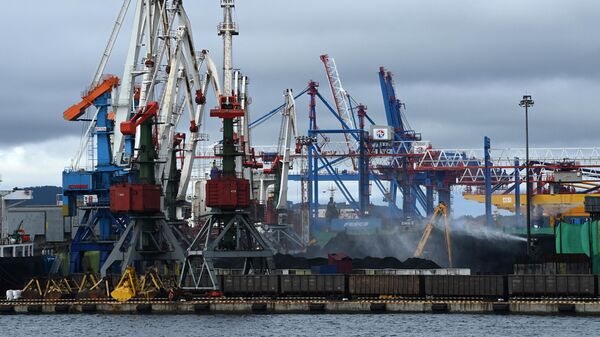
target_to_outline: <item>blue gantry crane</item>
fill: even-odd
[[[421,215],[417,206],[417,201],[429,216],[432,214],[434,209],[433,190],[434,192],[431,175],[426,172],[415,172],[410,170],[411,158],[409,155],[413,148],[413,142],[422,141],[421,134],[412,130],[403,112],[404,104],[397,98],[392,73],[380,66],[379,73],[379,77],[382,96],[384,103],[387,124],[393,128],[393,135],[392,152],[398,159],[391,162],[390,173],[389,179],[390,183],[388,203],[392,209],[396,209],[397,196],[397,192],[400,191],[403,198],[403,204],[402,209],[404,217],[413,217],[417,215]],[[427,192],[423,192],[421,186],[425,186]]]
[[[127,177],[123,169],[113,164],[110,138],[114,130],[114,122],[109,111],[112,90],[119,85],[119,79],[114,76],[106,76],[100,83],[84,94],[81,101],[64,112],[64,118],[69,121],[89,121],[89,134],[70,168],[63,171],[63,198],[64,216],[77,216],[78,226],[70,246],[70,269],[71,273],[84,272],[82,263],[86,251],[98,251],[100,255],[100,265],[103,264],[114,245],[116,238],[127,226],[128,220],[126,216],[114,214],[110,211],[109,189],[112,184],[121,181],[126,181]],[[80,157],[88,146],[91,141],[93,145],[95,160],[95,166],[89,170],[84,170],[79,168]],[[87,108],[93,106],[98,110],[91,120],[82,118]]]

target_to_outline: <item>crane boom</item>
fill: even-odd
[[[335,61],[334,59],[325,54],[320,56],[321,61],[323,62],[326,70],[327,76],[335,103],[336,109],[339,116],[343,122],[342,124],[342,128],[347,129],[356,129],[356,123],[349,105],[348,95],[342,85]],[[357,148],[357,142],[352,140],[350,135],[348,133],[344,133],[344,137],[350,153],[355,152]],[[353,166],[356,170],[356,162],[353,156],[352,159]]]
[[[109,74],[104,80],[104,81],[93,88],[85,94],[80,102],[72,106],[63,113],[64,120],[75,121],[84,114],[86,110],[94,101],[96,99],[105,93],[111,91],[119,86],[119,79]],[[82,139],[79,147],[75,155],[72,160],[72,168],[75,169],[79,167],[79,163],[84,152],[88,145],[92,128],[96,126],[96,121],[98,114],[98,109],[86,127],[86,131]]]
[[[126,121],[130,116],[134,94],[134,73],[139,56],[141,43],[140,39],[142,27],[143,15],[145,1],[138,0],[133,21],[133,26],[130,38],[129,47],[125,63],[125,67],[121,79],[122,83],[119,92],[115,99],[115,115],[114,120],[116,125]],[[116,165],[120,165],[124,164],[124,136],[116,129],[113,136],[113,146],[112,153],[114,157],[113,161]]]
[[[102,75],[103,74],[107,63],[121,28],[125,17],[129,7],[131,0],[124,0],[121,8],[110,36],[100,61],[99,65],[93,78],[91,86],[95,86],[101,79]]]
[[[119,84],[119,78],[109,75],[102,82],[91,89],[86,93],[82,96],[82,100],[78,103],[72,106],[66,110],[63,114],[64,119],[70,121],[77,120],[80,116],[84,114],[86,109],[93,104],[93,101],[100,96],[118,86]]]
[[[197,145],[200,140],[200,130],[206,104],[206,100],[205,96],[208,89],[209,84],[211,84],[218,102],[221,92],[218,75],[216,66],[209,54],[207,50],[203,50],[200,55],[200,59],[205,62],[207,69],[200,88],[200,95],[195,96],[198,103],[194,120],[197,127],[195,131],[191,132],[191,141],[185,149],[184,161],[181,172],[180,182],[177,194],[177,200],[185,200],[186,195],[193,168],[194,158],[196,151]]]
[[[280,187],[277,203],[275,209],[278,211],[283,211],[287,210],[288,175],[290,167],[290,148],[292,140],[292,136],[296,136],[296,126],[295,101],[291,90],[287,89],[285,93],[285,107],[282,113],[284,121],[282,133],[283,137],[283,143],[280,144],[282,155],[281,171],[279,187]]]

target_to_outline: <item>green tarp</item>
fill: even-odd
[[[598,244],[598,221],[588,222],[582,224],[573,224],[561,222],[556,228],[556,253],[574,254],[579,253],[585,254],[591,258],[592,262],[593,273],[598,275],[598,259],[599,255]]]

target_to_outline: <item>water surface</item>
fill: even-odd
[[[86,337],[95,336],[148,336],[152,337],[169,336],[185,337],[190,336],[383,336],[520,336],[598,336],[600,329],[600,317],[495,315],[433,314],[392,314],[312,315],[100,315],[72,314],[70,315],[22,315],[0,316],[0,336]]]

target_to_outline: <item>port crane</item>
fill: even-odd
[[[335,60],[325,53],[324,55],[319,56],[325,67],[327,77],[335,104],[336,110],[339,116],[342,129],[356,129],[356,121],[352,110],[349,103],[349,97],[341,82],[341,78],[338,72]],[[356,153],[358,146],[358,141],[354,135],[350,133],[344,133],[344,138],[348,148],[349,153]],[[350,156],[354,170],[357,169],[356,159]]]
[[[215,271],[215,264],[221,260],[243,260],[243,274],[268,274],[275,268],[273,259],[274,249],[258,231],[249,215],[249,210],[251,201],[250,180],[244,176],[240,158],[248,155],[242,139],[239,135],[245,132],[244,122],[247,118],[247,109],[242,108],[247,90],[247,81],[233,73],[232,48],[233,36],[238,35],[238,29],[232,15],[235,5],[233,0],[220,0],[223,11],[223,21],[219,25],[219,34],[223,39],[223,92],[218,102],[218,106],[210,111],[210,116],[222,119],[222,140],[215,148],[215,155],[221,158],[221,168],[215,167],[214,173],[206,183],[206,205],[212,208],[200,230],[188,248],[179,281],[180,288],[186,289],[218,291],[219,287]]]
[[[111,119],[109,110],[113,91],[119,84],[119,79],[109,74],[82,96],[82,100],[65,111],[62,116],[69,121],[78,121],[85,113],[86,109],[93,105],[96,109],[93,119],[89,124],[81,146],[74,158],[71,167],[63,172],[63,205],[65,215],[74,216],[82,211],[82,216],[70,246],[70,272],[82,272],[82,262],[85,252],[94,250],[100,252],[100,263],[104,262],[113,246],[116,236],[123,231],[128,221],[126,217],[112,214],[108,208],[109,202],[109,189],[114,180],[125,176],[125,172],[119,167],[112,164],[111,151],[111,136],[114,132],[114,124]],[[96,150],[95,156],[96,160],[95,167],[89,170],[79,170],[79,164],[83,153],[89,145],[90,141],[95,142]]]
[[[448,259],[449,267],[452,268],[452,253],[450,227],[448,221],[448,209],[445,203],[441,202],[434,210],[434,212],[430,220],[426,225],[424,231],[420,240],[413,254],[413,257],[421,257],[429,239],[433,229],[437,226],[440,218],[442,219],[444,230],[444,235]]]
[[[287,253],[291,251],[300,251],[304,246],[302,240],[294,230],[288,219],[288,178],[292,163],[291,152],[291,146],[295,143],[296,135],[296,107],[293,93],[291,89],[287,89],[284,94],[285,100],[284,106],[281,114],[282,116],[277,148],[277,154],[271,168],[265,171],[269,173],[274,173],[275,177],[273,205],[267,205],[266,213],[273,211],[277,216],[266,216],[263,223],[263,227],[272,244],[278,251]]]
[[[162,230],[152,233],[156,242],[166,241],[170,251],[185,241],[177,229],[179,223],[175,211],[177,200],[184,199],[189,184],[196,146],[202,138],[201,125],[209,85],[219,97],[220,90],[215,66],[206,50],[198,55],[194,46],[190,22],[181,1],[136,0],[132,32],[123,74],[120,78],[103,74],[117,37],[131,3],[125,0],[120,11],[90,88],[77,104],[65,111],[64,118],[70,121],[90,121],[71,168],[63,172],[64,202],[68,215],[73,216],[83,209],[85,214],[73,241],[71,267],[72,271],[80,271],[80,262],[84,251],[101,250],[101,265],[112,251],[116,257],[115,248],[131,252],[121,263],[121,269],[143,257],[135,253],[134,235],[140,231],[128,227],[149,221],[134,221],[137,215],[115,210],[109,191],[115,185],[140,184],[144,179],[148,185],[159,186],[164,196],[161,209],[165,219],[154,213],[156,228],[163,228],[162,221],[167,221],[174,235],[164,234]],[[84,171],[80,166],[81,158],[86,148],[94,166]],[[178,128],[187,112],[189,119],[189,134],[183,133]],[[86,110],[92,106],[96,107],[95,115],[84,117]],[[156,154],[147,155],[150,146]],[[81,198],[88,201],[81,207]],[[123,243],[113,246],[117,239]],[[182,261],[182,254],[174,259]],[[103,267],[103,275],[109,267]],[[150,133],[151,138],[142,139]],[[95,150],[90,156],[89,148]],[[181,159],[180,168],[176,159]],[[147,229],[153,226],[143,224]]]
[[[281,159],[276,162],[277,168],[278,166],[279,179],[277,179],[278,187],[276,190],[276,201],[275,209],[278,215],[278,223],[287,223],[287,206],[288,178],[291,163],[290,150],[293,140],[295,140],[296,130],[296,120],[295,103],[292,92],[289,88],[285,93],[285,107],[282,113],[282,123],[278,143],[278,154],[281,154]]]

